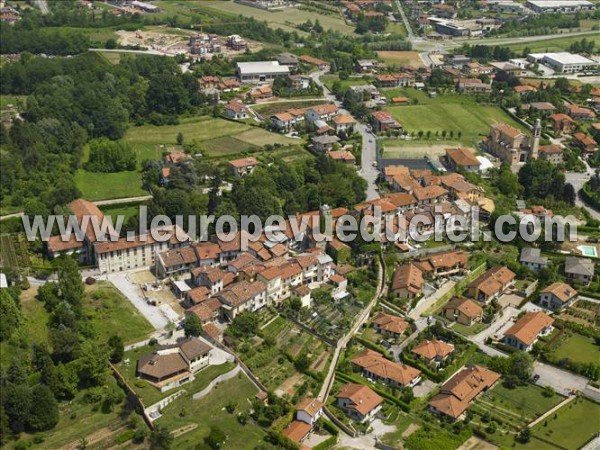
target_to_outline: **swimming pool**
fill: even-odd
[[[578,246],[577,249],[580,250],[583,256],[593,257],[597,257],[598,255],[596,248],[597,247],[591,246]]]

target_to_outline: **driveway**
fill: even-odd
[[[578,193],[586,182],[592,177],[589,175],[594,173],[594,169],[590,167],[586,161],[582,160],[586,167],[586,171],[582,173],[574,172],[565,172],[565,179],[566,183],[570,183],[574,188],[577,193]],[[576,200],[576,205],[585,209],[595,220],[600,220],[600,212],[584,204],[579,197],[578,194]]]
[[[161,309],[155,306],[149,305],[144,298],[140,286],[130,281],[126,272],[122,272],[120,273],[110,274],[106,276],[107,278],[138,310],[152,325],[157,330],[162,329],[168,325],[169,321]]]
[[[542,386],[550,386],[559,394],[565,395],[572,390],[578,390],[584,392],[588,384],[588,380],[585,378],[571,373],[553,366],[536,361],[534,364],[534,373],[540,377],[536,382],[537,385]]]
[[[334,448],[341,449],[355,449],[360,450],[364,449],[367,450],[376,449],[375,445],[378,439],[384,435],[395,431],[396,427],[392,425],[386,425],[379,419],[375,419],[371,424],[371,431],[364,435],[356,437],[351,437],[343,433],[339,433],[338,442]]]

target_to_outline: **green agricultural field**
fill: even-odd
[[[156,423],[161,426],[165,426],[177,435],[180,429],[182,433],[186,428],[190,430],[175,438],[173,448],[200,448],[203,440],[210,432],[211,427],[217,427],[227,434],[227,439],[222,448],[229,449],[255,448],[260,444],[264,444],[265,431],[251,421],[242,426],[237,419],[237,413],[250,411],[251,405],[248,400],[254,399],[258,390],[243,374],[216,386],[208,395],[196,401],[186,394],[164,408],[162,417],[158,419]],[[233,414],[228,413],[225,408],[230,402],[236,403],[236,409]]]
[[[552,351],[552,355],[553,360],[559,360],[565,358],[567,358],[576,363],[597,363],[600,359],[600,346],[595,344],[594,339],[578,334],[572,334],[572,335],[563,340],[556,349]]]
[[[79,168],[75,175],[75,183],[82,193],[83,198],[90,200],[96,200],[131,197],[145,195],[148,193],[142,189],[141,173],[137,171],[129,171],[112,173],[89,172]]]
[[[102,281],[86,288],[86,296],[85,309],[86,315],[90,318],[98,337],[101,342],[107,341],[112,335],[117,334],[122,338],[126,344],[136,342],[144,339],[155,329],[122,294],[111,283]]]
[[[413,51],[378,51],[377,54],[380,59],[382,59],[385,64],[390,65],[406,65],[414,67],[424,67],[424,64],[419,55],[419,52]]]
[[[515,127],[521,126],[498,107],[477,104],[473,98],[465,96],[450,94],[430,99],[425,103],[386,107],[400,123],[409,133],[421,131],[425,133],[430,130],[433,138],[437,132],[439,133],[453,131],[456,139],[460,133],[460,141],[465,144],[471,144],[480,141],[482,137],[488,134],[491,124],[499,122],[504,122]]]
[[[145,159],[153,159],[162,157],[157,147],[163,145],[167,146],[176,144],[176,138],[179,132],[183,134],[186,142],[190,142],[196,139],[206,151],[208,157],[215,157],[232,155],[248,151],[257,150],[259,146],[278,144],[284,145],[297,144],[299,140],[290,138],[239,122],[205,116],[180,119],[179,125],[161,126],[147,125],[131,128],[127,133],[124,139],[132,144],[138,152],[139,163]]]
[[[257,19],[261,21],[266,21],[274,28],[280,28],[287,31],[295,31],[301,34],[307,34],[295,27],[309,20],[314,22],[317,18],[325,30],[330,29],[346,34],[354,34],[355,26],[350,23],[346,23],[341,13],[337,14],[322,11],[322,14],[296,7],[270,11],[243,5],[237,4],[232,1],[202,1],[201,3],[204,10],[208,10],[213,9],[221,12],[239,14]]]
[[[342,88],[353,86],[364,85],[372,83],[372,79],[367,78],[367,79],[360,77],[352,77],[345,80],[340,80],[338,76],[330,74],[331,75],[324,75],[320,78],[330,91],[335,81],[340,81]]]

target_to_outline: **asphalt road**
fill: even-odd
[[[376,199],[380,197],[377,187],[376,182],[379,172],[376,166],[377,162],[376,137],[368,131],[367,126],[359,122],[355,128],[362,136],[362,148],[361,167],[358,172],[361,177],[367,181],[367,189],[366,194],[367,200]],[[310,74],[312,80],[323,88],[323,94],[325,99],[337,105],[342,114],[349,114],[349,112],[343,108],[342,104],[328,88],[324,84],[319,78],[326,72],[322,71],[316,71]]]
[[[576,192],[579,193],[585,183],[591,178],[591,174],[594,174],[594,169],[589,166],[586,161],[583,161],[586,166],[586,172],[581,173],[575,172],[565,172],[565,181],[570,184],[574,187]],[[600,212],[588,206],[582,202],[578,194],[576,201],[576,205],[583,208],[596,220],[600,220]]]

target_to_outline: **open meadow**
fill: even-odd
[[[385,64],[390,65],[395,65],[400,66],[405,65],[419,68],[420,67],[424,67],[423,61],[421,59],[418,52],[414,51],[378,51],[377,54],[380,59],[382,59]]]
[[[300,34],[306,34],[302,31],[295,27],[309,20],[314,22],[317,18],[325,30],[330,29],[346,34],[354,34],[354,25],[346,23],[341,13],[336,14],[328,11],[322,11],[321,15],[313,11],[297,7],[274,10],[265,10],[235,3],[232,1],[204,1],[199,2],[203,9],[214,9],[224,13],[247,16],[266,21],[275,28],[280,28],[287,31],[294,31]]]

